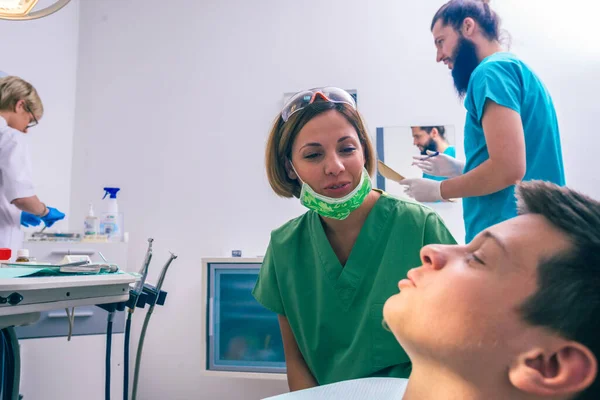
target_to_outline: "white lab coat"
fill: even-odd
[[[14,254],[22,246],[23,234],[20,228],[20,219],[21,211],[11,203],[15,199],[33,196],[35,193],[32,181],[32,172],[30,155],[25,135],[21,132],[8,126],[4,118],[0,116],[0,248],[11,248]]]

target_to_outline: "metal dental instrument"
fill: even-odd
[[[108,262],[108,261],[100,251],[98,251],[99,256],[102,258],[106,265],[102,265],[101,268],[103,270],[107,271],[111,273],[117,272],[119,269],[119,268],[116,264],[112,264]]]
[[[140,370],[142,352],[143,350],[144,340],[150,319],[156,304],[156,299],[154,299],[146,315],[141,332],[138,346],[135,366],[134,373],[134,378],[132,391],[132,395],[131,399],[136,400],[139,375],[139,368]],[[167,271],[173,260],[177,258],[176,254],[170,253],[171,255],[169,259],[164,266],[156,286],[157,296],[158,297],[166,275]]]
[[[108,261],[107,260],[102,253],[103,252],[98,251],[99,256],[103,259],[104,262],[108,264]]]
[[[148,238],[148,247],[144,262],[139,272],[141,276],[140,280],[135,284],[134,290],[138,295],[142,293],[147,275],[149,266],[152,256],[152,242],[155,240],[152,238]],[[133,307],[135,309],[135,303]]]
[[[60,267],[67,267],[84,266],[90,263],[86,260],[82,261],[78,261],[64,264],[57,265]]]
[[[177,255],[176,255],[171,252],[170,253],[171,255],[165,266],[164,266],[156,286],[157,291],[160,291],[162,286],[168,269],[170,265],[177,257]],[[154,307],[154,305],[151,306]]]

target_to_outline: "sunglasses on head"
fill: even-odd
[[[283,108],[281,115],[284,122],[287,122],[291,115],[307,107],[319,98],[324,101],[335,103],[346,103],[356,110],[356,103],[353,97],[345,90],[335,87],[324,87],[320,88],[316,88],[303,91],[297,93],[290,98]]]

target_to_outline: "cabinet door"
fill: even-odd
[[[19,341],[21,352],[21,373],[20,392],[23,396],[23,400],[104,400],[105,360],[106,337],[102,335],[74,336],[70,342],[63,337],[36,339],[27,339]],[[111,399],[116,400],[123,398],[123,347],[124,339],[123,334],[115,334],[112,339],[111,366]]]
[[[65,308],[57,310],[42,312],[39,320],[30,325],[15,327],[16,332],[18,339],[68,336],[68,320]],[[78,336],[83,335],[106,334],[107,322],[108,313],[104,310],[95,306],[83,306],[75,308],[75,315],[72,336]],[[117,312],[114,316],[112,329],[113,333],[120,333],[124,332],[125,318],[125,312]]]
[[[260,264],[210,264],[209,269],[209,327],[208,331],[209,339],[208,370],[247,372],[262,372],[285,373],[285,361],[281,336],[277,315],[266,309],[255,300],[251,293],[257,280]]]

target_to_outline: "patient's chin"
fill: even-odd
[[[399,293],[388,298],[384,304],[383,311],[383,315],[385,320],[388,321],[388,318],[392,318],[394,314],[398,311],[398,299]]]
[[[397,338],[398,328],[402,327],[402,323],[404,311],[404,305],[400,295],[396,294],[388,299],[385,303],[383,309],[384,325],[386,325],[389,330],[393,332]]]

